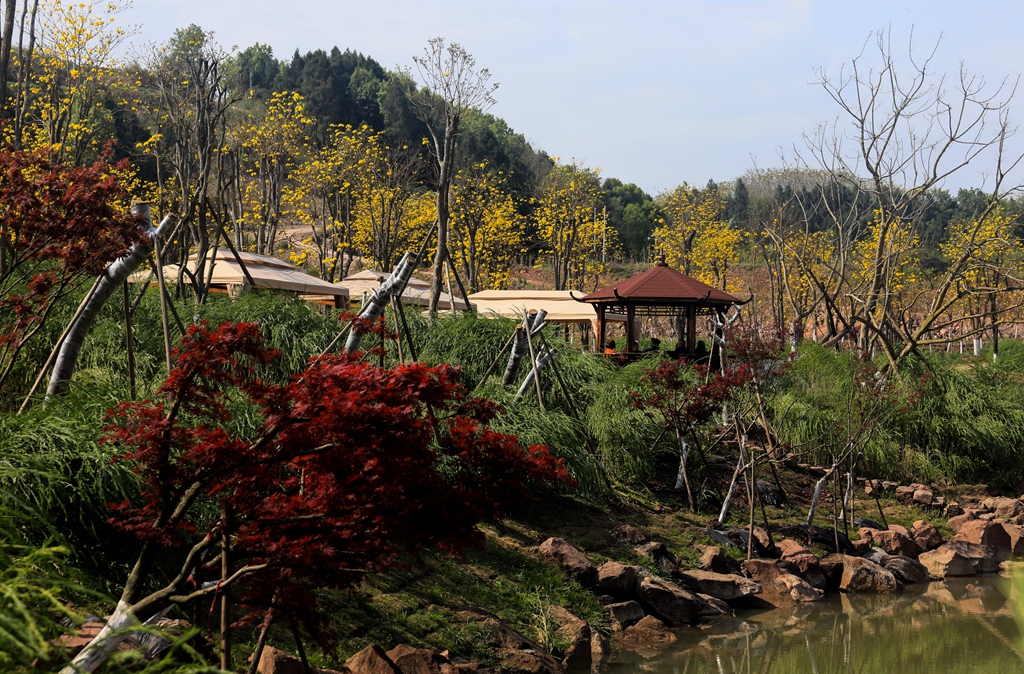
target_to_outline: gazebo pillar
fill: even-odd
[[[696,328],[697,306],[693,304],[687,306],[687,316],[686,335],[688,352],[694,353],[696,349]]]
[[[605,347],[606,336],[606,307],[602,304],[596,304],[595,307],[597,310],[598,316],[596,338],[594,349],[594,353],[602,353]]]
[[[632,352],[634,341],[638,341],[635,328],[635,318],[636,314],[635,305],[631,304],[627,304],[627,324],[626,328],[627,342],[624,352]]]

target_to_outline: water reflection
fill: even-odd
[[[661,652],[630,650],[620,652],[611,670],[615,674],[644,671],[656,674],[748,674],[774,672],[819,674],[900,672],[910,674],[917,672],[997,673],[1024,672],[1024,653],[1020,649],[1010,590],[997,575],[912,588],[895,597],[831,595],[824,602],[791,610],[739,611],[735,617],[704,627],[678,631],[679,640]]]

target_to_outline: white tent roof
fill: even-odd
[[[358,273],[345,277],[340,283],[350,290],[352,301],[358,301],[363,293],[370,295],[386,280],[391,277],[390,273],[373,270],[365,270]],[[401,297],[402,303],[408,305],[429,306],[430,284],[412,276],[407,284]],[[438,308],[443,311],[452,309],[452,297],[447,293],[442,293],[439,299]],[[466,310],[466,303],[460,298],[455,298],[455,307],[459,310]]]
[[[304,296],[326,296],[332,299],[336,296],[342,296],[346,302],[350,291],[341,284],[330,283],[302,272],[294,265],[271,256],[240,252],[239,255],[256,286],[291,291]],[[211,285],[218,286],[244,285],[246,281],[245,274],[231,252],[218,250],[214,260]],[[178,272],[178,265],[164,265],[164,276],[169,281],[176,279]],[[196,255],[189,257],[187,269],[194,273],[196,266]],[[136,272],[131,279],[139,282],[149,275]],[[204,272],[209,274],[209,266]]]
[[[547,321],[559,323],[589,323],[595,321],[597,316],[593,306],[576,301],[571,295],[581,298],[586,294],[578,291],[506,290],[488,290],[469,295],[470,300],[481,315],[501,316],[516,319],[521,318],[525,310],[547,310]],[[617,320],[624,321],[626,317],[615,314],[606,314],[607,320]]]

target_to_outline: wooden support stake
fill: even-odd
[[[482,386],[493,373],[497,365],[500,361],[506,351],[515,339],[516,335],[514,331],[511,337],[508,339],[495,358],[494,358],[475,388],[474,392]]]
[[[300,657],[305,674],[312,674],[312,669],[309,664],[304,646],[296,623],[293,617],[289,617],[290,626]]]
[[[230,587],[221,589],[220,624],[221,639],[220,644],[220,668],[225,671],[231,671],[231,631],[230,608]],[[230,503],[225,503],[222,509],[221,518],[221,585],[231,576],[230,557],[230,540],[232,513]]]
[[[399,324],[398,312],[396,308],[396,301],[395,296],[391,296],[391,306],[395,324],[395,331],[398,336],[396,340],[396,344],[398,353],[398,357],[400,364],[405,362],[402,346],[401,326]]]
[[[250,662],[246,674],[256,674],[257,669],[266,643],[269,630],[273,621],[273,616],[272,609],[268,609]]]
[[[126,279],[123,285],[123,290],[124,300],[123,307],[125,323],[127,360],[129,381],[129,389],[130,399],[134,400],[136,396],[136,379],[131,314],[129,303],[129,285]]]
[[[153,265],[157,278],[160,295],[161,309],[161,316],[165,353],[166,366],[169,374],[172,368],[171,355],[171,345],[167,303],[167,296],[164,277],[162,268],[160,251],[161,247],[158,240],[154,237],[154,253],[155,261]]]
[[[409,349],[412,362],[418,361],[418,358],[414,341],[406,320],[403,307],[399,296],[395,295],[393,298],[394,305],[397,309],[398,315],[400,319],[402,328],[405,334],[408,348]]]

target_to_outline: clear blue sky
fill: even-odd
[[[625,182],[634,182],[653,194],[684,181],[700,184],[734,179],[756,164],[762,168],[780,165],[779,152],[802,142],[802,135],[839,113],[834,103],[814,82],[816,68],[832,72],[860,51],[871,30],[891,28],[894,45],[905,45],[912,28],[916,44],[930,48],[942,34],[937,65],[956,73],[961,62],[993,82],[1024,72],[1024,3],[1007,0],[948,1],[944,0],[877,1],[809,0],[439,0],[418,3],[410,0],[291,0],[139,0],[119,21],[142,25],[136,42],[164,42],[175,29],[194,23],[214,32],[222,46],[244,48],[258,41],[272,46],[278,59],[313,49],[349,48],[373,57],[385,67],[408,66],[432,36],[460,42],[500,84],[493,112],[537,147],[566,160],[573,156]],[[974,172],[948,185],[954,188],[982,181]],[[1024,119],[1024,92],[1014,110]]]

